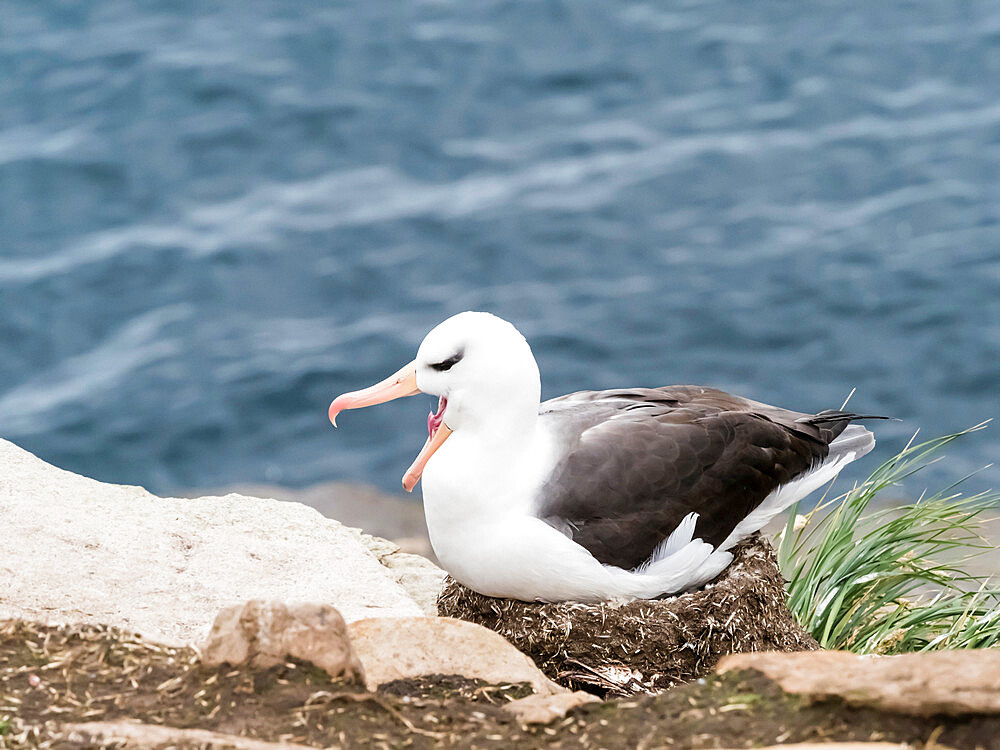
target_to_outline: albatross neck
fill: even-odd
[[[478,409],[472,408],[463,409],[459,423],[455,425],[456,435],[461,434],[485,446],[496,446],[500,445],[513,446],[523,445],[531,441],[536,431],[538,421],[539,403],[536,398],[532,404],[531,399],[520,399],[516,401],[494,402],[487,408]]]

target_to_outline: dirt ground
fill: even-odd
[[[101,741],[66,729],[68,724],[125,719],[169,727],[198,728],[240,737],[321,747],[447,748],[732,748],[784,742],[827,740],[886,740],[939,744],[959,749],[1000,749],[1000,716],[918,718],[844,706],[837,703],[809,704],[786,694],[757,673],[713,675],[654,696],[633,697],[582,706],[549,726],[522,727],[502,706],[529,693],[526,685],[487,685],[457,677],[442,676],[388,684],[376,693],[366,693],[360,685],[333,681],[309,663],[294,661],[266,670],[202,667],[194,650],[162,647],[105,627],[54,628],[21,621],[0,621],[0,748],[41,747],[64,748],[123,747],[120,742]],[[227,743],[171,742],[159,747],[225,747]]]

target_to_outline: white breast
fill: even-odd
[[[554,464],[551,437],[539,430],[529,430],[517,441],[496,442],[482,439],[474,433],[455,432],[430,460],[422,477],[423,502],[430,540],[435,552],[445,569],[461,581],[481,577],[476,572],[497,564],[496,556],[503,550],[490,550],[500,528],[507,528],[512,521],[532,519],[536,499]]]

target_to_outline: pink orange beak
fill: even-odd
[[[441,398],[438,413],[428,414],[428,437],[419,454],[403,476],[402,485],[406,492],[411,492],[421,476],[428,460],[440,447],[453,431],[444,423],[443,413],[447,405],[447,399]]]
[[[419,392],[416,382],[416,363],[411,362],[386,379],[368,388],[340,395],[330,405],[328,413],[331,421],[336,428],[336,418],[342,410],[359,408],[382,403],[399,398],[414,395]],[[443,414],[447,401],[442,399],[438,413],[429,415],[428,420],[428,438],[415,460],[407,470],[402,479],[403,488],[410,493],[419,480],[428,461],[445,441],[452,431],[443,421]]]
[[[348,409],[354,409],[382,403],[399,398],[414,395],[419,392],[416,382],[416,367],[415,362],[411,362],[386,379],[368,388],[343,394],[335,398],[330,405],[328,413],[330,421],[336,427],[336,418],[341,411]]]

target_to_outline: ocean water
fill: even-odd
[[[881,445],[850,476],[862,476],[919,429],[928,437],[1000,416],[1000,9],[996,2],[606,2],[206,0],[4,0],[0,10],[0,434],[58,465],[109,481],[141,484],[161,493],[257,480],[301,486],[332,479],[359,480],[392,490],[424,439],[427,397],[345,414],[335,433],[325,417],[332,396],[379,380],[410,359],[426,330],[455,311],[484,308],[509,319],[528,336],[541,366],[545,397],[587,388],[700,382],[803,411],[837,407],[854,387],[853,408],[900,419],[875,426]],[[1000,424],[963,442],[919,481],[938,487],[1000,457]],[[971,489],[1000,485],[996,466],[971,479]]]

